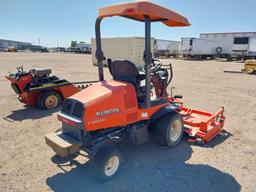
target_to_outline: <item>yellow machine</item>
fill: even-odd
[[[7,46],[9,47],[5,49],[5,52],[17,52],[17,48],[16,48],[13,46]]]
[[[256,60],[247,60],[246,62],[245,60],[244,69],[241,69],[241,71],[249,74],[256,74]]]

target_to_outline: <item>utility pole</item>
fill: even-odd
[[[38,44],[40,47],[40,38],[38,38]]]
[[[59,44],[57,39],[57,47],[59,47]]]

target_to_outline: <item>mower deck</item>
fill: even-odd
[[[46,144],[47,143],[57,154],[57,155],[61,157],[62,158],[68,157],[68,156],[73,154],[79,151],[82,144],[82,143],[77,141],[71,137],[70,137],[66,135],[61,132],[55,132],[45,135]]]
[[[223,116],[224,110],[223,106],[220,110],[213,114],[211,113],[182,107],[180,113],[183,117],[184,123],[184,131],[190,136],[194,138],[189,140],[189,141],[194,142],[198,142],[202,143],[207,142],[211,140],[223,130],[224,123],[225,121],[225,117]]]

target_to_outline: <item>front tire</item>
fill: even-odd
[[[174,112],[164,116],[157,120],[153,129],[154,129],[153,133],[156,137],[157,140],[160,145],[164,146],[173,147],[177,145],[180,141],[182,137],[184,129],[184,125],[182,116],[179,114],[175,112]]]
[[[96,154],[96,155],[93,160],[94,162],[94,173],[96,178],[102,181],[106,181],[112,179],[118,172],[120,168],[121,161],[121,157],[120,153],[117,149],[112,146],[107,146],[103,148]]]

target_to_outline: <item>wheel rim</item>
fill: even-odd
[[[120,162],[118,157],[117,156],[113,156],[109,158],[106,164],[104,169],[106,176],[110,176],[114,175],[117,170],[119,166],[119,164]]]
[[[54,95],[50,95],[52,96],[49,96],[46,98],[45,103],[46,108],[50,109],[53,108],[57,107],[58,103],[58,98]]]
[[[176,120],[171,124],[170,133],[170,139],[175,142],[176,141],[179,139],[181,133],[182,127],[181,121],[177,119],[178,120]]]

